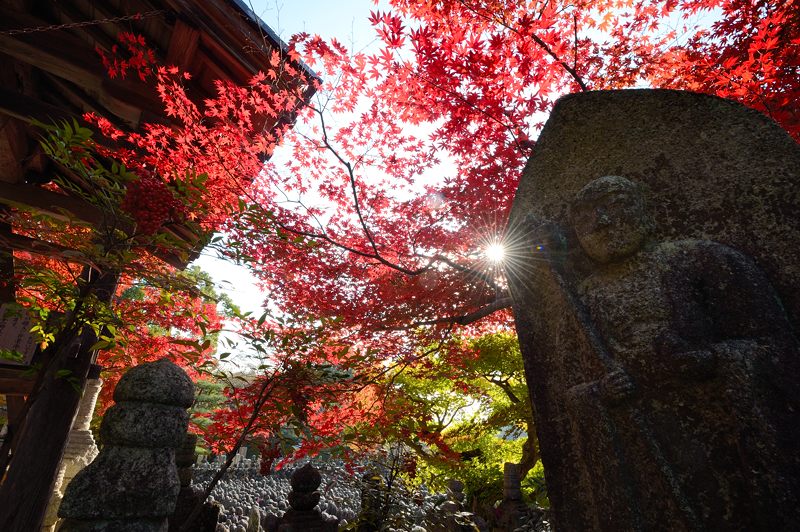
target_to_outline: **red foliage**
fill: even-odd
[[[383,378],[390,367],[432,370],[425,357],[458,326],[464,337],[511,325],[508,311],[488,312],[503,307],[508,295],[498,267],[485,259],[481,249],[502,235],[522,166],[532,152],[539,129],[557,97],[567,92],[649,85],[703,91],[738,100],[775,118],[794,138],[800,138],[798,56],[800,21],[796,0],[559,0],[544,2],[449,0],[392,0],[392,11],[370,15],[380,46],[371,53],[352,53],[339,43],[304,34],[293,38],[292,59],[302,50],[306,62],[322,72],[318,101],[301,114],[295,130],[284,140],[290,155],[262,166],[289,126],[271,132],[259,128],[264,120],[296,111],[304,86],[281,86],[280,81],[300,74],[277,55],[270,58],[274,69],[255,76],[246,88],[219,81],[217,96],[198,107],[189,97],[177,68],[153,68],[154,82],[174,125],[147,124],[137,133],[121,132],[99,117],[89,117],[109,136],[133,147],[110,152],[140,175],[141,183],[131,188],[126,207],[147,232],[175,217],[196,220],[207,230],[228,230],[231,256],[249,261],[278,310],[303,319],[310,330],[325,322],[326,346],[304,354],[311,361],[329,361],[362,377],[361,384],[339,389],[339,406],[322,399],[332,391],[300,383],[295,388],[277,387],[262,417],[271,420],[253,433],[266,438],[291,417],[300,417],[314,429],[298,452],[313,452],[336,441],[345,429],[367,418],[372,425],[402,427],[402,417],[425,414],[383,408],[393,386]],[[230,443],[233,432],[252,414],[260,380],[232,395],[236,407],[217,416],[218,441]],[[125,59],[104,59],[111,72],[121,75],[130,68],[145,76],[147,57],[136,38],[125,40]],[[158,190],[159,214],[149,218],[143,213],[153,206],[141,191]],[[448,454],[440,434],[421,432],[418,438]],[[169,191],[185,190],[185,212],[169,199]],[[207,175],[201,185],[192,176]],[[249,206],[240,211],[239,197]]]
[[[95,49],[101,57],[104,66],[107,70],[111,78],[119,77],[125,78],[129,70],[134,70],[143,82],[152,71],[152,66],[155,62],[155,54],[147,45],[143,37],[129,32],[122,32],[118,35],[119,45],[113,45],[109,55],[99,46]]]
[[[250,195],[262,210],[234,222],[231,231],[239,256],[250,256],[273,304],[294,315],[330,320],[329,334],[346,348],[336,352],[336,362],[374,378],[382,395],[391,393],[391,384],[380,382],[387,366],[426,368],[425,353],[457,326],[465,337],[511,324],[509,312],[493,313],[478,322],[470,321],[506,298],[502,276],[480,251],[502,234],[523,164],[535,148],[534,140],[556,98],[570,91],[648,86],[679,88],[707,92],[734,99],[770,115],[796,138],[800,138],[796,101],[800,100],[798,65],[800,30],[796,1],[742,0],[602,0],[537,2],[450,0],[393,0],[391,11],[370,14],[380,46],[370,54],[349,52],[338,42],[302,34],[293,40],[327,82],[320,87],[320,97],[286,141],[290,155],[261,172]],[[377,409],[360,415],[375,424],[398,425],[404,414]]]

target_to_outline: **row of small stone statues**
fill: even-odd
[[[258,457],[248,458],[248,448],[242,447],[235,455],[231,463],[230,468],[235,469],[249,469],[258,468],[260,461]],[[195,466],[202,467],[219,468],[224,464],[227,459],[227,454],[214,455],[210,461],[206,455],[198,455],[195,462]]]
[[[123,376],[114,392],[115,404],[105,413],[100,430],[105,445],[93,461],[77,474],[67,487],[57,515],[63,518],[57,530],[65,532],[104,531],[127,532],[163,532],[179,529],[202,497],[192,488],[192,467],[195,463],[196,436],[187,433],[188,417],[187,409],[194,399],[194,386],[184,371],[166,359],[136,366]],[[317,532],[336,531],[340,520],[319,510],[321,475],[310,463],[292,472],[288,497],[289,508],[281,517],[265,523],[258,511],[251,511],[246,531]],[[463,483],[452,481],[448,484],[447,501],[440,506],[440,529],[444,531],[476,530],[471,514],[463,512]],[[379,476],[374,473],[363,478],[361,513],[356,529],[365,532],[378,529],[382,508],[383,487]],[[513,530],[528,510],[520,498],[519,477],[515,464],[506,464],[504,498],[500,510],[509,517],[508,530]],[[220,506],[206,504],[190,530],[217,531]],[[241,468],[254,463],[241,452],[234,461]],[[211,465],[224,459],[218,457]]]

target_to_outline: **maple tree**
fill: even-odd
[[[324,80],[316,97],[285,141],[289,155],[266,165],[247,195],[248,211],[228,224],[228,257],[248,263],[262,282],[273,307],[311,323],[327,319],[329,337],[346,348],[330,354],[326,360],[364,378],[364,385],[352,391],[379,399],[360,403],[371,424],[395,430],[414,419],[413,409],[392,411],[393,397],[399,393],[394,376],[408,372],[437,379],[430,357],[445,351],[455,330],[464,339],[511,328],[510,298],[500,267],[483,253],[487,245],[504,240],[508,212],[522,167],[535,148],[535,137],[556,98],[568,92],[649,86],[695,90],[732,98],[771,116],[795,138],[800,138],[796,101],[799,95],[797,55],[800,47],[800,13],[794,0],[606,0],[521,2],[464,0],[394,0],[390,12],[373,12],[370,21],[377,33],[378,47],[369,52],[350,51],[340,42],[306,34],[296,35],[291,42]],[[506,260],[525,260],[509,248]],[[439,447],[432,439],[427,449]]]

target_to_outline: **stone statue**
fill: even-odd
[[[504,464],[503,487],[503,498],[500,504],[496,509],[496,526],[492,529],[498,531],[513,530],[523,525],[530,514],[539,512],[528,508],[524,501],[521,486],[520,464],[507,462]]]
[[[775,458],[780,456],[781,436],[775,429],[783,414],[763,399],[772,391],[778,391],[787,404],[797,403],[797,392],[770,377],[780,373],[780,362],[798,352],[784,309],[766,278],[751,260],[729,247],[710,241],[693,240],[647,243],[650,223],[642,195],[636,185],[625,178],[609,176],[590,182],[579,193],[571,210],[572,227],[583,250],[597,267],[577,288],[578,295],[609,354],[602,376],[569,389],[584,444],[598,444],[613,429],[624,467],[604,472],[630,492],[626,506],[630,527],[649,529],[652,522],[680,522],[687,529],[705,529],[726,524],[730,527],[763,528],[779,526],[784,518],[764,508],[754,513],[753,500],[762,500],[770,507],[798,490],[795,482],[782,478],[790,464],[775,470]],[[647,497],[647,493],[668,493],[670,497]]]
[[[790,530],[800,521],[800,457],[795,449],[800,439],[800,356],[796,333],[800,319],[800,226],[796,214],[800,208],[800,149],[780,128],[761,115],[719,98],[673,91],[610,91],[568,96],[560,101],[544,129],[523,176],[512,210],[508,236],[526,259],[508,263],[507,271],[556,529],[565,530]]]

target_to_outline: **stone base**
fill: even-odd
[[[169,532],[178,532],[186,519],[196,505],[201,499],[201,495],[191,488],[182,488],[178,497],[175,512],[169,519]],[[196,519],[192,528],[193,532],[215,532],[217,523],[221,508],[218,504],[205,502],[203,506],[200,516]]]
[[[284,515],[278,528],[278,532],[334,532],[338,530],[338,524],[336,520],[326,521],[317,510],[305,512],[300,512],[290,509]]]

